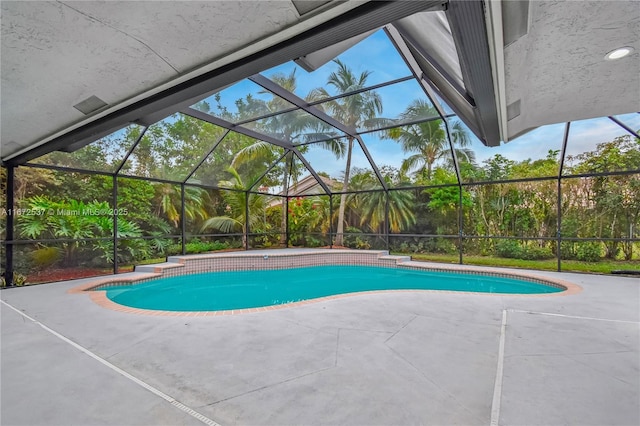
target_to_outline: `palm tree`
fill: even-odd
[[[373,232],[386,233],[382,228],[385,222],[386,215],[387,193],[389,198],[389,208],[388,213],[389,227],[391,231],[396,233],[411,226],[416,223],[416,218],[413,212],[414,199],[414,192],[409,190],[396,190],[390,191],[378,190],[353,194],[351,202],[353,208],[357,210],[359,214],[361,227],[367,223]],[[378,188],[377,179],[372,173],[362,173],[354,177],[352,183],[353,189],[364,190],[369,190]],[[388,175],[383,175],[387,186],[397,186],[397,182]],[[355,180],[357,177],[357,184]]]
[[[274,115],[259,124],[262,128],[279,139],[288,142],[294,142],[309,124],[302,116],[298,110],[286,114]],[[246,147],[238,152],[232,162],[232,167],[237,168],[243,164],[262,159],[267,158],[273,154],[274,146],[268,142],[256,141],[255,143]],[[253,102],[262,114],[281,111],[290,105],[283,99],[274,95],[270,101]],[[287,75],[279,73],[272,76],[271,80],[289,92],[294,92],[297,86],[295,72],[295,68]],[[293,167],[293,153],[288,153],[285,158],[285,162],[282,177],[283,195],[288,195],[289,172],[297,176]],[[281,229],[286,229],[287,212],[285,207],[286,198],[282,197],[282,208]],[[281,233],[280,241],[282,245],[286,243],[286,235]],[[266,90],[259,93],[271,93]]]
[[[373,91],[365,91],[360,93],[328,101],[316,106],[321,109],[327,110],[336,120],[353,129],[364,128],[371,129],[389,121],[377,116],[382,113],[383,107],[380,95]],[[336,58],[333,62],[337,64],[338,69],[330,74],[327,81],[327,86],[331,87],[338,95],[360,90],[366,87],[366,81],[372,71],[365,71],[357,75],[345,64]],[[345,209],[349,184],[354,137],[350,135],[347,138],[347,155],[341,199],[339,208],[337,232],[335,244],[339,246],[343,244],[344,222]],[[308,99],[313,101],[332,97],[326,88],[316,88],[309,94]]]
[[[387,133],[391,138],[399,141],[404,152],[413,154],[404,160],[401,166],[401,172],[405,173],[415,170],[417,174],[422,174],[427,180],[431,180],[434,163],[442,159],[451,159],[450,149],[446,132],[441,120],[432,120],[392,129]],[[475,156],[472,150],[464,147],[470,146],[470,139],[466,131],[458,121],[451,126],[451,135],[454,145],[461,148],[455,148],[456,156],[472,164],[475,160]],[[426,100],[418,99],[413,101],[401,115],[400,120],[405,121],[411,121],[426,117],[437,115],[437,111]]]
[[[238,231],[242,232],[243,247],[246,247],[247,241],[246,237],[247,223],[252,230],[263,223],[265,206],[263,197],[253,193],[247,195],[247,189],[245,184],[239,174],[233,167],[229,167],[226,171],[232,175],[232,180],[220,182],[219,186],[225,188],[231,188],[232,190],[223,192],[223,197],[226,204],[226,215],[213,217],[205,220],[201,228],[201,232],[211,228],[224,233],[230,233],[234,231]],[[249,214],[247,218],[247,205]]]
[[[282,141],[293,143],[298,140],[313,139],[319,134],[331,137],[326,131],[328,127],[317,127],[318,123],[310,116],[298,110],[286,113],[273,115],[262,122],[260,127]],[[263,141],[256,141],[255,143],[239,151],[233,159],[232,167],[237,168],[243,164],[269,157],[273,153],[274,145]],[[290,181],[297,182],[300,172],[299,167],[294,167],[294,154],[290,151],[285,158],[282,176],[282,193],[286,196],[282,198],[281,219],[281,229],[285,229],[287,220],[286,197],[289,191]],[[272,76],[271,80],[288,92],[295,92],[297,85],[295,73],[295,67],[292,72],[287,75],[279,73]],[[271,100],[262,103],[258,108],[264,113],[277,112],[288,108],[290,104],[278,96],[274,96]],[[322,143],[323,146],[329,148],[336,156],[340,156],[345,148],[337,141],[333,139]],[[280,244],[286,244],[286,235],[281,233]],[[316,134],[304,133],[309,129],[316,130]],[[300,151],[304,151],[306,147],[300,147]],[[271,93],[266,90],[259,93]]]
[[[179,184],[164,182],[162,183],[154,183],[153,186],[155,191],[154,202],[157,206],[155,213],[158,218],[163,216],[177,229],[181,220],[187,220],[182,217],[181,211],[182,195]],[[185,186],[184,200],[186,217],[192,220],[197,219],[204,219],[208,216],[205,207],[208,201],[208,194],[203,188],[190,186]],[[174,165],[173,167],[167,164],[163,164],[158,167],[157,172],[161,178],[176,182],[182,181],[187,172],[184,165]]]
[[[156,196],[159,200],[156,215],[161,216],[161,212],[172,224],[176,229],[179,225],[181,220],[187,220],[181,216],[181,198],[182,196],[180,188],[176,185],[167,183],[162,183],[154,185],[156,189]],[[203,188],[190,186],[185,186],[184,197],[185,213],[186,217],[192,220],[197,219],[205,219],[207,215],[205,206],[208,196],[207,192]]]

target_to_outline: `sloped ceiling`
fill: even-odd
[[[527,130],[546,124],[578,120],[640,111],[640,4],[637,0],[625,1],[555,1],[503,2],[504,6],[512,7],[514,3],[528,4],[528,8],[520,8],[516,14],[503,14],[503,25],[506,34],[515,34],[515,40],[505,39],[504,55],[507,116],[507,137],[511,139]],[[624,46],[629,46],[635,49],[631,55],[616,61],[604,60],[606,53]],[[521,29],[512,29],[514,18]]]
[[[63,131],[88,118],[72,106],[95,95],[109,105],[102,112],[118,107],[178,79],[195,74],[256,52],[341,14],[365,2],[309,2],[321,6],[301,17],[291,1],[2,1],[1,64],[2,159],[57,132]]]

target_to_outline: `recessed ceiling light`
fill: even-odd
[[[631,47],[621,47],[610,52],[605,55],[605,59],[608,60],[613,60],[620,59],[630,54],[634,49]]]

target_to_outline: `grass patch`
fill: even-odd
[[[541,260],[526,260],[485,256],[469,255],[463,255],[463,264],[474,265],[516,268],[555,271],[557,270],[557,259]],[[581,272],[588,273],[609,274],[615,270],[640,270],[640,261],[620,261],[602,260],[598,262],[584,262],[573,260],[562,260],[562,271],[567,272]],[[413,260],[417,260],[430,261],[444,263],[459,263],[459,255],[437,254],[427,254],[409,254]],[[407,255],[407,253],[392,253],[399,255]]]
[[[167,257],[163,257],[155,258],[151,259],[147,259],[138,261],[135,261],[135,265],[146,265],[150,264],[163,263],[167,261]]]

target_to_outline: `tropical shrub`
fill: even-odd
[[[27,280],[26,276],[23,275],[16,272],[14,272],[13,277],[13,284],[16,286],[21,286],[25,285]],[[0,287],[4,288],[8,285],[6,279],[4,276],[0,277]]]
[[[289,200],[288,205],[290,244],[302,246],[313,246],[313,241],[310,240],[308,233],[314,232],[315,228],[319,225],[322,219],[319,209],[313,199],[307,198],[297,197]]]
[[[550,259],[554,257],[552,250],[548,247],[542,247],[535,245],[525,247],[522,259],[527,260],[539,260]]]
[[[63,254],[61,249],[58,247],[48,247],[44,246],[35,250],[30,253],[33,263],[36,268],[41,269],[52,266],[59,262],[62,258]]]
[[[505,239],[497,242],[496,245],[496,254],[501,257],[528,260],[536,260],[549,259],[554,257],[552,250],[547,247],[542,247],[535,245],[522,245],[517,240]]]
[[[505,239],[497,242],[495,249],[498,256],[506,258],[521,258],[523,252],[522,248],[518,242],[514,240]]]
[[[109,238],[114,235],[113,211],[108,203],[95,201],[87,203],[73,199],[57,201],[45,196],[33,196],[24,200],[23,205],[31,214],[18,216],[17,225],[21,237],[32,239],[73,239],[77,241],[63,241],[53,247],[43,244],[31,254],[32,266],[41,269],[55,264],[72,265],[113,263],[113,240]],[[168,241],[159,237],[149,240],[138,239],[142,234],[140,227],[123,216],[119,216],[117,221],[118,243],[118,261],[125,262],[146,259],[153,256],[164,253]],[[92,242],[78,240],[97,238]],[[98,251],[98,256],[92,255],[91,251]]]
[[[217,240],[212,242],[208,241],[202,241],[199,239],[195,239],[185,244],[185,248],[186,254],[195,254],[208,252],[221,250],[226,249],[230,247],[229,243],[225,242],[221,242]],[[176,244],[173,244],[168,247],[168,251],[174,253],[182,253],[182,246],[181,242]]]
[[[222,233],[237,233],[242,234],[244,247],[248,243],[246,237],[247,225],[252,233],[269,232],[269,224],[266,223],[265,216],[266,205],[264,196],[253,193],[246,196],[244,191],[248,189],[237,171],[233,167],[229,167],[225,170],[232,176],[232,180],[228,181],[220,181],[219,186],[226,188],[232,188],[233,190],[223,192],[222,197],[225,203],[224,215],[217,216],[206,219],[200,228],[200,232],[216,231]],[[255,181],[255,178],[250,178],[249,181]]]
[[[443,238],[435,238],[427,241],[424,245],[424,251],[435,253],[452,254],[456,253],[458,250],[455,244],[451,239]]]
[[[371,249],[371,244],[367,237],[363,235],[357,235],[363,233],[360,229],[353,227],[347,227],[346,232],[344,235],[343,243],[345,247],[360,249],[366,250]]]
[[[600,243],[591,241],[593,242],[581,242],[577,244],[576,253],[576,259],[581,261],[590,262],[597,262],[601,260],[602,249],[602,245]]]

